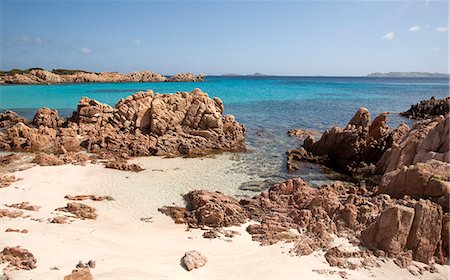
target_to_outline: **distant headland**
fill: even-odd
[[[450,77],[449,74],[442,73],[418,72],[391,72],[385,73],[375,72],[377,73],[372,73],[366,76],[369,77],[385,77],[390,78],[388,77],[397,78],[402,78],[400,77],[409,78],[446,78]]]
[[[131,82],[195,82],[204,81],[205,75],[203,74],[195,75],[191,73],[180,73],[173,76],[167,77],[160,74],[148,71],[134,72],[124,74],[117,72],[91,72],[83,70],[52,69],[52,71],[48,71],[41,68],[31,68],[26,70],[14,69],[7,71],[0,71],[0,84],[50,84],[73,83],[108,83]]]

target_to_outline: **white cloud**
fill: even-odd
[[[20,40],[21,43],[27,45],[38,45],[42,44],[42,41],[40,37],[22,36]]]
[[[395,37],[395,33],[393,32],[389,32],[387,33],[383,36],[382,37],[381,39],[384,40],[393,40]]]
[[[142,42],[138,39],[134,40],[133,39],[132,43],[138,45],[142,44],[140,43]]]
[[[435,52],[440,50],[440,47],[435,47],[430,50],[433,52]]]
[[[413,26],[409,28],[410,33],[411,32],[415,32],[420,30],[421,28],[421,26]]]
[[[440,26],[436,28],[436,31],[441,32],[445,32],[449,29],[445,26]]]
[[[92,53],[92,50],[89,48],[83,47],[85,48],[81,48],[80,51],[82,54],[88,54]]]

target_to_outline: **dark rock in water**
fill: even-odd
[[[433,96],[428,100],[423,100],[416,104],[411,106],[409,110],[400,113],[400,115],[414,119],[423,119],[430,118],[441,115],[448,115],[450,112],[450,96],[442,99],[437,99]]]
[[[318,136],[320,136],[320,132],[315,130],[294,129],[293,129],[290,129],[288,132],[288,136],[295,137],[296,137],[302,140],[309,136],[313,137]]]
[[[350,174],[354,174],[359,172],[366,173],[371,164],[376,164],[386,150],[387,150],[406,133],[403,125],[398,129],[392,130],[387,124],[387,120],[388,112],[382,113],[374,119],[372,123],[369,111],[365,108],[360,108],[345,128],[334,127],[324,132],[322,136],[317,142],[312,137],[308,136],[305,140],[301,149],[293,150],[288,151],[288,155],[287,166],[289,170],[294,170],[298,169],[298,162],[303,161],[316,162],[323,163],[342,171]]]
[[[265,190],[275,183],[271,180],[265,180],[263,181],[249,181],[242,183],[241,184],[238,188],[241,190],[248,191],[257,192],[261,192]]]

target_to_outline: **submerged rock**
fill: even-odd
[[[401,112],[400,115],[408,117],[414,119],[426,119],[441,115],[448,115],[450,112],[450,96],[442,99],[437,99],[433,96],[428,100],[424,100],[414,105],[412,105],[410,109],[404,112]]]

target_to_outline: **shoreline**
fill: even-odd
[[[22,180],[0,190],[0,202],[5,209],[4,204],[28,201],[33,205],[43,206],[37,212],[23,210],[34,217],[43,218],[43,222],[34,221],[29,218],[3,219],[0,228],[1,233],[7,228],[29,229],[29,233],[4,233],[0,243],[3,247],[19,245],[33,253],[37,260],[37,269],[12,271],[13,278],[61,278],[72,270],[79,261],[95,260],[98,266],[90,270],[95,279],[125,278],[208,279],[221,277],[243,279],[255,278],[268,279],[290,278],[301,275],[310,279],[342,279],[338,272],[346,271],[348,279],[357,279],[373,277],[416,279],[408,270],[399,268],[389,259],[380,263],[381,267],[377,268],[352,270],[330,267],[324,259],[323,252],[315,252],[308,256],[291,256],[288,252],[294,243],[279,243],[269,246],[260,246],[245,230],[247,223],[239,227],[230,227],[241,234],[232,238],[206,239],[201,236],[204,231],[197,229],[186,230],[186,225],[175,224],[170,218],[159,212],[153,207],[167,205],[167,201],[178,203],[189,189],[199,189],[201,184],[211,190],[228,189],[219,183],[229,180],[244,180],[226,172],[229,160],[225,158],[183,159],[176,158],[164,159],[152,157],[138,159],[142,165],[159,167],[165,172],[149,170],[135,173],[106,169],[102,165],[38,167],[12,173]],[[87,200],[81,202],[97,209],[98,220],[75,220],[69,224],[51,224],[45,220],[56,215],[54,208],[64,206],[68,201],[63,196],[80,194],[111,195],[115,201],[93,201]],[[198,250],[207,257],[208,263],[200,269],[188,272],[180,266],[180,258],[188,250]],[[449,266],[436,265],[439,274],[423,271],[422,279],[448,278]],[[138,183],[141,179],[147,182],[145,189],[152,188],[152,192],[161,194],[157,197],[143,197]],[[223,166],[215,166],[215,170],[204,171],[204,167],[222,160]],[[188,187],[180,190],[166,188],[173,183],[169,180]],[[149,223],[140,220],[144,214],[151,218]],[[187,178],[179,175],[184,171],[191,176]],[[341,238],[342,247],[348,246]],[[426,265],[413,262],[421,267]],[[147,176],[151,171],[154,176]],[[59,270],[51,270],[55,266]]]

